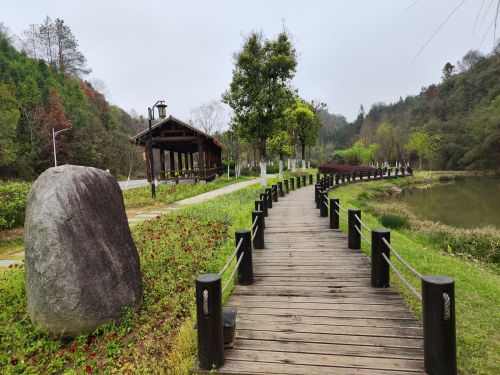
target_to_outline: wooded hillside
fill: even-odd
[[[422,88],[420,94],[407,97],[389,105],[377,104],[363,117],[359,134],[351,139],[351,144],[357,140],[361,140],[365,146],[376,143],[380,146],[376,154],[378,160],[394,162],[396,159],[400,161],[411,161],[414,166],[421,155],[425,167],[446,170],[479,169],[498,169],[500,164],[500,47],[490,55],[484,56],[475,51],[471,51],[455,66],[447,62],[443,70],[443,79],[441,83]]]
[[[139,157],[128,141],[131,134],[147,126],[141,119],[131,117],[123,110],[107,102],[104,96],[82,78],[88,71],[85,66],[85,59],[77,50],[76,40],[62,20],[47,20],[41,26],[31,25],[27,32],[31,30],[38,36],[32,42],[41,45],[46,34],[52,32],[49,40],[55,40],[60,47],[52,52],[35,55],[38,49],[18,51],[13,45],[12,40],[5,27],[0,27],[0,178],[14,178],[31,180],[53,164],[52,137],[52,129],[58,130],[72,128],[57,137],[58,164],[69,163],[108,169],[115,175],[127,175],[131,164],[135,165],[138,161]],[[32,59],[28,54],[38,57]]]

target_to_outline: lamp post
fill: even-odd
[[[150,170],[151,190],[152,198],[156,197],[154,169],[153,149],[152,144],[152,121],[154,118],[154,107],[158,108],[158,113],[160,118],[163,119],[166,117],[166,109],[167,105],[162,100],[156,102],[153,106],[148,108],[148,120],[149,118],[148,126],[149,132],[148,149],[150,165]]]
[[[56,132],[54,128],[52,128],[52,138],[53,144],[54,162],[56,168],[57,166],[57,160],[56,141],[56,136],[61,133],[65,131],[72,130],[72,128],[67,128],[57,131]]]

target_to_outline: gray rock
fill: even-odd
[[[48,169],[36,181],[29,192],[27,200],[25,226],[25,248],[26,288],[28,313],[34,325],[58,335],[71,336],[81,332],[90,332],[102,324],[122,315],[126,306],[137,310],[142,302],[142,283],[140,273],[139,257],[129,229],[121,191],[117,182],[111,174],[95,168],[66,165]]]

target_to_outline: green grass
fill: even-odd
[[[425,235],[408,229],[392,230],[391,231],[391,243],[404,259],[424,275],[446,275],[455,279],[458,363],[460,374],[500,374],[500,278],[494,267],[486,263],[471,262],[467,258],[449,255]],[[360,208],[362,212],[362,220],[371,228],[382,228],[378,214],[368,210],[370,200],[384,191],[388,185],[398,185],[423,182],[421,175],[415,178],[361,183],[340,188],[330,192],[329,196],[340,198],[340,204],[347,208]],[[413,311],[421,318],[421,305],[406,287],[400,283],[395,274],[391,273],[392,284],[400,291]],[[403,273],[419,291],[420,287],[419,281],[403,267],[399,266]],[[362,240],[362,249],[366,254],[370,253],[370,247]],[[345,223],[341,220],[341,229],[346,232],[347,228]]]
[[[171,203],[194,196],[239,182],[251,179],[250,177],[241,176],[240,178],[236,179],[234,177],[227,181],[227,177],[222,176],[222,177],[215,181],[207,183],[187,184],[175,184],[159,185],[156,190],[156,199],[151,198],[151,189],[148,185],[148,187],[129,189],[123,191],[123,196],[126,209],[140,208],[160,204],[167,204]]]
[[[197,275],[220,270],[234,249],[234,231],[251,227],[251,212],[260,189],[259,183],[230,194],[168,214],[136,226],[131,230],[140,256],[144,288],[144,300],[142,308],[136,313],[129,311],[118,321],[107,324],[90,335],[80,335],[71,340],[65,340],[33,327],[26,311],[24,269],[10,269],[0,273],[0,374],[70,373],[85,373],[89,371],[96,373],[175,373],[184,374],[195,364],[196,348],[196,336],[193,328],[194,316],[194,281]],[[226,272],[223,283],[230,273]]]
[[[19,252],[24,250],[23,239],[24,238],[12,238],[14,239],[4,240],[0,239],[0,255],[4,260],[6,256],[7,256],[14,253]]]

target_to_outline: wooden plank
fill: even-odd
[[[423,343],[420,338],[398,337],[384,337],[356,335],[329,334],[327,333],[323,334],[311,333],[277,331],[279,332],[267,331],[246,330],[237,326],[236,335],[237,338],[252,339],[288,341],[307,343],[344,344],[355,345],[378,346],[398,348],[408,348],[419,349],[423,348]]]
[[[296,353],[323,354],[336,354],[372,357],[415,359],[421,360],[423,353],[423,348],[399,348],[379,346],[359,345],[342,344],[330,343],[326,344],[322,343],[316,343],[274,340],[255,340],[240,338],[235,343],[235,349],[245,349],[269,351],[278,351]]]
[[[242,350],[235,349],[226,351],[226,359],[244,360],[255,362],[278,363],[305,365],[315,365],[320,364],[325,367],[333,367],[364,368],[370,370],[392,370],[421,373],[423,369],[423,361],[416,359],[376,358],[341,355],[329,354],[331,355],[318,354],[298,353],[292,357],[287,352],[273,352],[254,350]]]
[[[280,375],[284,374],[295,375],[335,375],[339,374],[346,375],[408,375],[408,372],[394,370],[396,371],[379,370],[354,368],[338,367],[329,367],[318,365],[299,365],[283,363],[250,362],[246,360],[239,360],[235,358],[230,358],[223,367],[217,370],[217,373],[228,375],[251,374],[255,374]],[[210,373],[208,371],[204,373]]]

